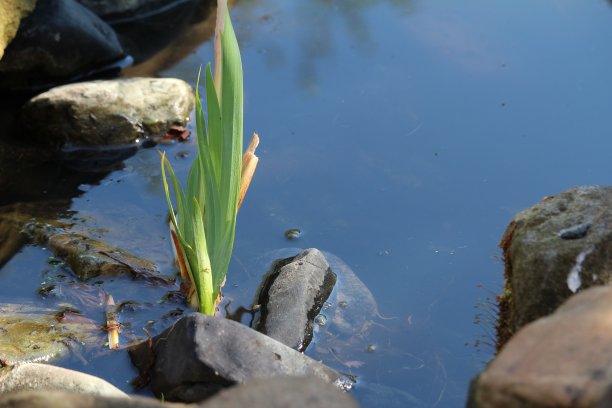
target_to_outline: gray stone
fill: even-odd
[[[5,50],[4,56],[0,62],[0,89],[15,91],[43,89],[73,79],[109,69],[117,69],[115,64],[125,58],[123,50],[112,28],[92,12],[73,0],[37,0],[35,10],[22,20],[17,34]]]
[[[273,339],[231,320],[194,313],[179,320],[173,326],[154,338],[151,347],[146,341],[128,350],[133,362],[144,377],[151,377],[151,387],[154,393],[159,396],[163,394],[166,400],[189,402],[199,401],[226,387],[251,380],[282,376],[306,376],[315,377],[341,387],[350,388],[349,384],[341,378],[339,373]]]
[[[539,203],[515,216],[508,227],[500,245],[504,249],[506,285],[501,305],[500,344],[517,330],[535,319],[549,314],[576,291],[594,286],[612,284],[612,194],[612,187],[598,186],[573,188],[556,196],[546,198]]]
[[[313,333],[313,320],[319,313],[324,303],[328,298],[336,281],[336,276],[332,271],[323,254],[316,249],[312,248],[300,253],[294,257],[278,261],[276,267],[271,273],[263,287],[259,296],[259,303],[261,307],[261,317],[257,325],[257,330],[299,351],[304,351],[312,339]]]
[[[358,407],[357,403],[346,393],[339,390],[333,386],[315,378],[301,377],[280,377],[269,379],[257,380],[223,390],[199,406],[203,408],[241,408],[245,407],[254,408],[354,408]]]
[[[80,394],[71,392],[53,391],[21,391],[19,392],[4,394],[0,394],[0,408],[159,408],[186,407],[189,405],[163,403],[152,398],[136,397],[108,397],[104,396]]]
[[[0,394],[12,393],[19,391],[35,390],[40,391],[49,391],[53,390],[68,391],[83,394],[116,397],[126,397],[126,394],[111,384],[97,377],[87,374],[46,364],[31,363],[18,365],[14,367],[0,378]]]
[[[90,146],[134,143],[138,138],[162,134],[173,124],[186,124],[194,104],[194,95],[191,87],[183,80],[168,78],[128,78],[113,80],[84,82],[54,88],[31,99],[22,109],[22,119],[27,130],[41,142],[53,145],[62,145],[67,143]]]
[[[612,336],[610,312],[612,308],[612,287],[606,286],[589,289],[577,294],[564,303],[555,313],[527,325],[511,338],[498,355],[474,382],[470,394],[469,407],[478,408],[521,407],[541,408],[556,407],[588,408],[609,406],[612,383]]]

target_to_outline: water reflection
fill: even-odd
[[[330,58],[342,48],[348,47],[356,49],[365,55],[371,57],[376,47],[372,34],[377,30],[376,23],[369,16],[375,8],[383,6],[392,7],[395,14],[406,15],[413,13],[414,8],[413,0],[354,0],[344,1],[322,0],[276,5],[271,9],[263,0],[245,0],[240,2],[240,8],[237,12],[238,38],[246,48],[252,42],[256,42],[260,52],[264,54],[270,67],[279,68],[286,64],[288,59],[283,50],[291,49],[298,50],[296,79],[302,88],[314,92],[319,88],[321,74],[318,67],[321,61]],[[287,34],[291,32],[296,19],[301,24],[297,44],[287,44]],[[259,36],[266,33],[273,33],[273,36]],[[348,37],[348,44],[345,44],[344,36]],[[292,6],[292,10],[282,10]]]

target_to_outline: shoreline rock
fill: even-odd
[[[468,408],[526,407],[543,408],[547,407],[590,408],[609,406],[610,394],[608,390],[612,389],[612,321],[609,314],[612,309],[612,287],[607,286],[588,289],[570,298],[553,314],[526,325],[506,344],[499,354],[472,384]]]
[[[194,106],[195,100],[192,88],[183,80],[168,78],[124,78],[122,79],[84,82],[56,87],[33,98],[24,105],[21,114],[23,125],[31,135],[43,144],[55,146],[71,145],[98,146],[133,144],[140,138],[162,134],[173,125],[185,125]]]
[[[612,243],[612,187],[602,186],[575,187],[555,196],[545,198],[539,203],[517,214],[510,223],[500,244],[504,252],[505,268],[505,284],[504,293],[500,298],[500,316],[498,328],[498,347],[501,348],[511,335],[526,324],[551,313],[577,290],[612,283],[612,258],[609,254]]]

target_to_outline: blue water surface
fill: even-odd
[[[301,1],[246,0],[235,3],[231,13],[242,50],[245,84],[245,138],[254,130],[260,134],[259,167],[240,213],[226,294],[256,288],[251,286],[266,271],[259,261],[263,254],[286,247],[316,247],[334,254],[346,262],[372,293],[378,304],[377,316],[365,339],[368,346],[347,351],[349,358],[331,359],[325,363],[358,378],[353,394],[363,407],[387,406],[456,407],[464,405],[470,379],[482,370],[494,353],[495,294],[501,292],[503,267],[497,245],[512,215],[544,198],[574,186],[609,183],[611,171],[612,83],[608,70],[612,63],[608,39],[612,37],[612,3],[603,0],[575,1],[394,0]],[[96,186],[83,186],[83,194],[73,200],[72,207],[89,233],[156,262],[164,273],[175,273],[167,232],[166,211],[156,150],[142,150]],[[124,353],[117,353],[113,360],[93,359],[86,364],[72,360],[60,363],[99,375],[131,393],[129,380],[136,374]],[[157,73],[163,77],[180,77],[194,86],[198,67],[212,59],[212,41],[206,41],[172,66]],[[17,276],[30,262],[43,269],[49,253],[28,247],[3,268],[5,276]],[[163,147],[183,181],[196,150],[194,141]],[[121,279],[109,283],[118,297],[137,296]],[[162,296],[162,289],[148,288],[145,296],[152,305]],[[297,241],[288,241],[283,233],[293,227],[304,231]],[[20,298],[36,292],[20,288]]]

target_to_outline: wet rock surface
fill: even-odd
[[[173,326],[154,338],[150,346],[146,341],[129,350],[132,360],[143,376],[151,378],[151,388],[156,395],[164,395],[166,400],[189,402],[200,401],[226,387],[251,380],[283,376],[306,376],[315,377],[338,386],[348,386],[339,373],[264,335],[234,321],[194,313],[179,320]]]
[[[507,343],[500,353],[480,376],[472,387],[470,407],[488,408],[499,407],[597,407],[610,406],[609,391],[612,387],[612,322],[610,318],[612,307],[612,288],[607,286],[589,289],[572,297],[550,316],[538,320],[524,327]]]
[[[63,391],[68,391],[83,394],[116,397],[126,397],[127,395],[106,381],[91,375],[67,369],[46,364],[30,363],[32,364],[22,364],[14,367],[5,373],[0,374],[0,394],[29,390],[46,391],[58,390]]]
[[[28,362],[47,361],[64,356],[68,354],[70,345],[87,342],[99,332],[97,325],[92,322],[74,315],[63,313],[59,310],[37,307],[24,304],[6,304],[0,304],[0,366],[11,366]]]
[[[331,269],[324,256],[319,250],[312,248],[304,251],[293,257],[277,261],[274,269],[268,277],[261,291],[258,302],[261,307],[261,317],[256,325],[257,330],[288,346],[303,352],[312,340],[314,319],[318,315],[329,296],[336,281],[336,276]]]
[[[247,407],[258,408],[354,408],[358,407],[357,403],[346,393],[339,391],[336,387],[314,378],[298,377],[281,377],[271,379],[255,380],[242,385],[235,386],[221,392],[207,400],[199,406],[206,408]]]
[[[6,48],[4,56],[0,62],[0,89],[15,91],[35,90],[49,88],[55,84],[90,76],[106,71],[118,71],[117,64],[125,59],[124,52],[112,28],[87,8],[72,0],[37,0],[35,9],[23,20],[15,37]]]
[[[559,305],[576,291],[594,286],[610,284],[612,279],[612,187],[598,186],[574,188],[552,197],[547,197],[539,203],[515,216],[508,227],[500,246],[504,249],[506,286],[501,305],[502,321],[500,325],[500,336],[505,338],[529,322],[553,312]]]
[[[23,124],[28,131],[41,142],[54,146],[69,144],[92,146],[101,146],[115,144],[131,144],[141,137],[161,134],[174,124],[185,125],[194,104],[194,95],[190,86],[182,80],[167,78],[129,78],[113,80],[85,82],[58,87],[32,98],[22,109]]]
[[[117,275],[128,274],[136,278],[163,284],[173,284],[173,279],[159,273],[156,266],[153,262],[141,258],[119,248],[113,247],[104,242],[74,233],[58,233],[51,235],[48,239],[47,244],[59,258],[66,260],[74,274],[82,280],[87,280],[100,275]]]

